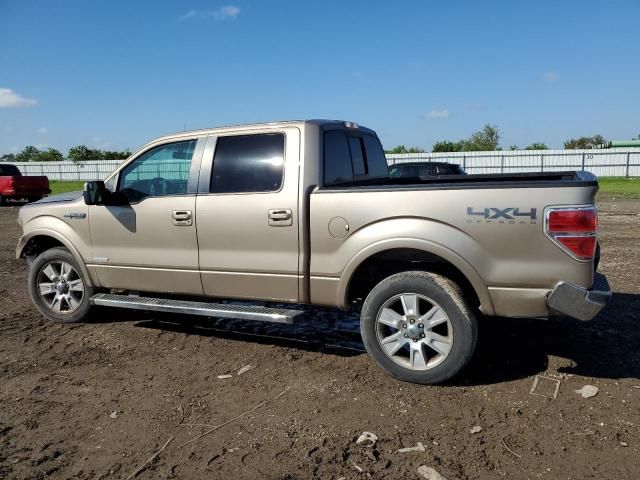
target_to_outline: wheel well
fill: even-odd
[[[381,281],[391,275],[405,271],[426,271],[439,274],[453,281],[461,288],[465,298],[473,309],[477,309],[480,304],[478,297],[472,285],[463,273],[455,266],[443,258],[432,253],[417,249],[403,248],[388,250],[374,254],[361,263],[351,277],[347,291],[347,305],[357,305],[362,303],[370,291]]]
[[[44,235],[38,235],[28,240],[28,241],[22,251],[21,257],[24,258],[31,259],[36,257],[43,252],[55,247],[64,247],[63,243],[52,237]]]

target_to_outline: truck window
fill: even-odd
[[[17,167],[13,165],[5,164],[7,165],[0,165],[0,176],[21,176],[21,173]]]
[[[377,137],[370,135],[364,135],[362,138],[365,149],[368,173],[369,177],[376,178],[383,177],[383,178],[388,176],[388,166],[385,154],[381,144]]]
[[[349,137],[349,144],[353,169],[354,176],[365,175],[367,171],[362,145],[362,139],[359,137]]]
[[[276,134],[260,134],[219,137],[216,144],[210,188],[210,192],[218,193],[272,192],[281,189],[284,167],[284,134],[278,133]]]
[[[435,165],[423,165],[419,167],[419,172],[417,176],[423,177],[428,176],[437,176],[438,174],[438,167]]]
[[[346,135],[343,131],[329,131],[324,133],[324,185],[327,186],[345,183],[352,182],[354,177],[349,147]]]
[[[183,195],[187,193],[187,186],[191,163],[196,143],[196,139],[162,145],[152,148],[138,157],[124,168],[120,174],[119,189],[130,201],[138,201],[149,196]]]
[[[355,180],[363,180],[373,178],[385,178],[389,176],[387,162],[382,147],[377,137],[367,134],[362,135],[357,133],[351,134],[342,130],[331,130],[324,133],[324,186],[328,186],[351,183]]]

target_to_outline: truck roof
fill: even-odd
[[[306,120],[290,120],[244,124],[231,125],[178,132],[160,137],[153,140],[148,143],[154,143],[174,138],[181,138],[186,136],[223,133],[239,130],[258,130],[267,127],[284,127],[288,126],[301,127],[306,123],[318,125],[326,129],[346,128],[348,124],[355,125],[348,128],[356,128],[371,134],[376,134],[373,130],[359,125],[354,122],[341,120],[319,119],[308,119]]]

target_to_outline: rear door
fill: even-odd
[[[279,129],[267,129],[250,133],[231,134],[209,137],[205,150],[196,205],[198,228],[199,262],[204,293],[215,297],[260,299],[298,302],[299,265],[298,232],[298,191],[300,131],[292,126]]]

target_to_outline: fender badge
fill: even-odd
[[[64,214],[65,219],[66,218],[73,219],[82,219],[86,218],[86,214],[84,213],[67,213],[69,214]]]

